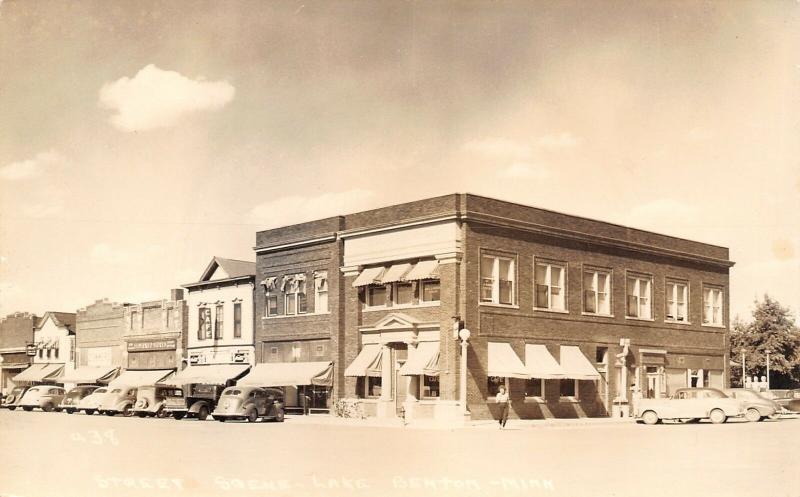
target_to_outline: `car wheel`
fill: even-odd
[[[132,406],[130,405],[126,405],[121,412],[123,416],[128,417],[133,415]]]
[[[33,410],[33,407],[31,406],[24,406],[22,407],[24,411],[29,412]]]
[[[140,418],[144,418],[148,415],[147,414],[146,412],[140,412],[136,413],[136,416]]]
[[[16,409],[16,406],[8,406],[8,409],[12,411]]]
[[[245,415],[248,422],[252,423],[257,421],[258,417],[258,414],[255,408],[251,407],[249,408],[248,408]]]
[[[225,422],[226,420],[227,419],[223,417],[214,418],[218,421],[221,422]]]
[[[160,418],[168,417],[168,414],[166,410],[165,410],[162,405],[155,414],[155,417]]]
[[[84,411],[86,415],[93,415],[95,412],[95,410],[93,409],[87,409]]]
[[[76,409],[69,408],[65,409],[65,411],[67,414],[72,414],[76,411],[74,410]]]
[[[173,413],[173,418],[176,420],[182,420],[185,415],[185,413],[181,412],[177,412]]]
[[[197,419],[201,421],[202,421],[206,420],[209,415],[209,411],[207,407],[205,406],[201,406],[197,414]]]
[[[42,406],[42,410],[45,412],[49,412],[53,411],[53,405],[51,404],[46,404]]]
[[[761,416],[759,412],[756,408],[750,408],[746,409],[745,418],[750,422],[756,422],[760,420]]]
[[[652,425],[656,424],[659,422],[659,418],[657,414],[653,411],[645,411],[647,412],[643,413],[642,418],[645,424]]]
[[[709,417],[710,421],[714,424],[721,424],[726,422],[727,418],[724,412],[720,409],[715,409],[710,412]]]
[[[113,416],[116,414],[112,411],[105,411],[104,414],[108,416]]]
[[[285,414],[283,410],[281,409],[276,413],[275,420],[275,421],[280,422],[284,422],[285,418]]]

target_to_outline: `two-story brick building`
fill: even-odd
[[[0,319],[0,389],[4,394],[10,392],[14,387],[13,377],[29,367],[32,358],[26,354],[26,346],[33,343],[34,330],[40,318],[30,313],[17,312]]]
[[[459,392],[461,355],[457,329],[467,327],[471,332],[467,352],[467,409],[474,418],[493,416],[493,397],[500,384],[509,387],[513,416],[528,418],[597,416],[627,412],[627,404],[636,396],[659,396],[685,385],[724,386],[727,376],[728,272],[732,264],[725,248],[468,194],[455,194],[257,233],[257,279],[262,285],[256,297],[257,350],[260,363],[333,362],[329,379],[333,398],[360,397],[369,415],[392,416],[403,409],[407,417],[459,418],[464,408]],[[309,386],[329,380],[321,374],[320,378],[308,377]],[[320,301],[328,306],[320,313]]]
[[[101,299],[77,311],[75,340],[76,344],[77,367],[74,371],[63,378],[64,383],[79,384],[93,384],[106,383],[115,377],[124,365],[123,359],[124,349],[122,339],[125,324],[124,313],[125,307],[129,304],[122,304]]]

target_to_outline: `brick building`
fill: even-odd
[[[332,373],[308,378],[309,386],[330,384],[332,398],[359,397],[369,415],[394,416],[402,410],[407,417],[459,418],[461,414],[458,327],[472,331],[467,350],[467,408],[474,419],[494,416],[493,396],[500,384],[509,387],[512,416],[525,418],[601,416],[626,413],[631,400],[639,396],[661,396],[686,385],[724,386],[727,380],[728,274],[732,263],[725,248],[468,194],[456,194],[260,232],[256,235],[257,280],[262,286],[256,294],[256,352],[259,363],[332,363]]]
[[[30,367],[12,378],[15,383],[38,384],[42,383],[51,384],[64,384],[63,377],[72,373],[76,367],[75,344],[75,326],[76,314],[63,312],[46,312],[43,317],[39,319],[34,330],[33,341],[30,347],[35,350]]]
[[[34,330],[40,318],[32,314],[19,312],[11,314],[0,320],[0,391],[7,394],[16,386],[12,378],[30,366],[31,358],[26,353],[26,345],[33,342]]]
[[[124,351],[122,339],[124,331],[124,311],[127,304],[121,304],[103,299],[78,310],[76,317],[76,331],[75,336],[76,342],[77,368],[64,378],[65,382],[75,384],[90,384],[107,383],[119,372],[124,365],[123,357]]]

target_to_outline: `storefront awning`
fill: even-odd
[[[24,371],[17,375],[13,379],[14,382],[38,382],[54,380],[63,372],[64,364],[46,364],[34,364]]]
[[[400,374],[408,376],[419,375],[438,376],[440,371],[438,366],[440,345],[438,341],[436,342],[420,342],[415,349],[409,347],[409,356],[407,361],[400,369]]]
[[[245,376],[238,381],[236,385],[267,387],[296,386],[308,385],[331,386],[333,365],[330,361],[324,362],[266,363],[258,364]]]
[[[93,383],[106,382],[110,380],[116,375],[118,368],[109,366],[84,366],[72,371],[69,371],[59,380],[63,383]]]
[[[426,260],[418,262],[404,278],[407,281],[412,281],[439,278],[439,264],[437,260]]]
[[[529,373],[532,378],[541,379],[556,379],[565,378],[567,374],[547,349],[545,345],[537,344],[526,344],[525,349],[525,363]]]
[[[405,278],[404,277],[412,267],[410,263],[403,263],[401,264],[393,264],[383,275],[380,280],[382,284],[386,284],[401,281]]]
[[[165,381],[165,383],[180,386],[191,383],[215,385],[224,385],[230,380],[236,379],[243,375],[250,367],[248,364],[214,364],[210,365],[202,365],[190,366],[179,372],[173,377]]]
[[[386,270],[384,267],[380,266],[381,267],[373,267],[364,269],[358,276],[353,283],[353,287],[358,287],[373,284],[379,284],[383,275]]]
[[[581,380],[595,380],[600,379],[600,374],[592,364],[580,350],[577,346],[564,346],[562,345],[560,349],[560,366],[565,371],[565,378]]]
[[[380,344],[365,344],[356,358],[345,370],[345,376],[350,377],[373,376],[381,376],[381,365],[382,353]]]
[[[531,376],[526,367],[513,350],[510,344],[497,342],[488,342],[488,365],[487,370],[488,376],[529,379]]]
[[[109,387],[117,387],[121,386],[136,387],[149,385],[153,385],[160,382],[169,375],[173,373],[173,370],[126,370],[119,375],[119,376],[109,383]]]

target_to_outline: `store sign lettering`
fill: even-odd
[[[128,351],[131,352],[150,351],[161,350],[169,350],[176,349],[177,345],[175,339],[170,339],[166,340],[149,341],[133,342],[128,342]]]

